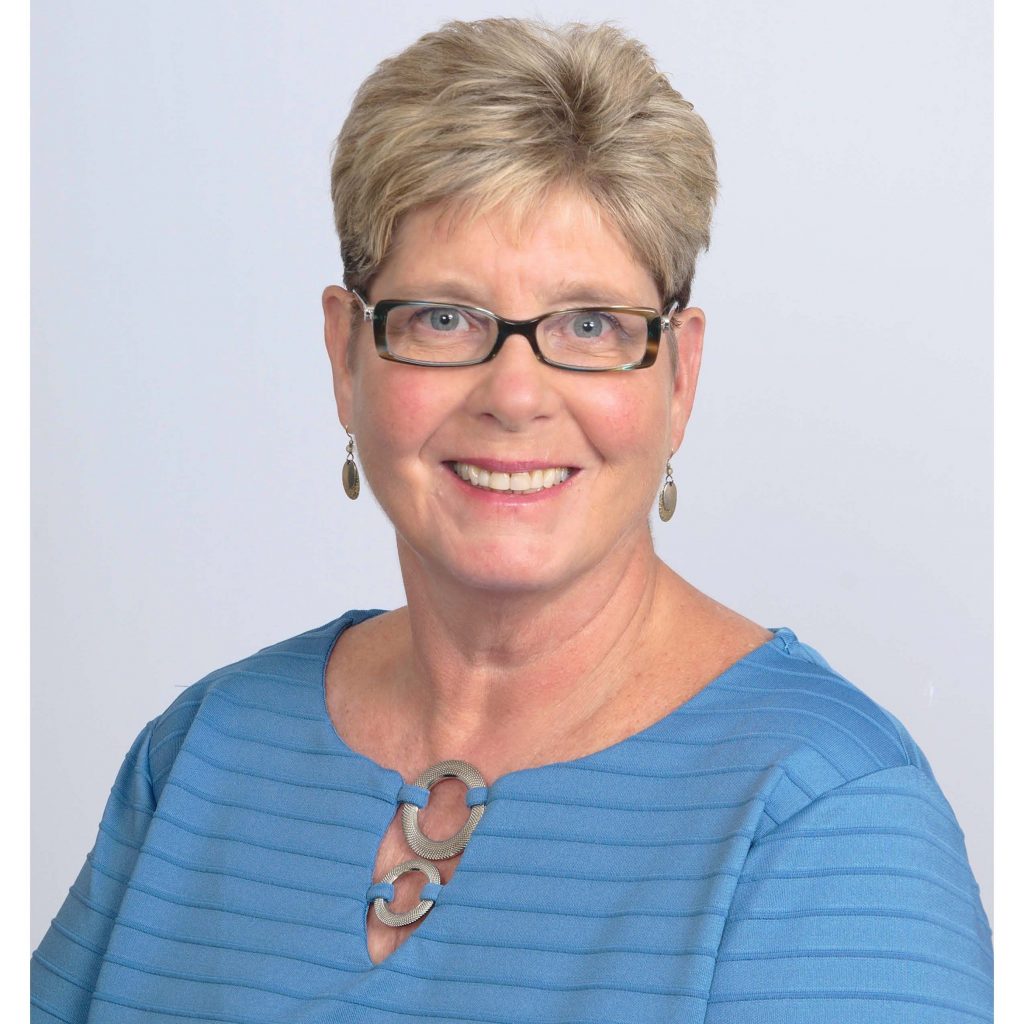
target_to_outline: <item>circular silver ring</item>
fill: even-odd
[[[418,819],[420,808],[413,804],[402,803],[402,821],[403,833],[410,848],[418,855],[429,860],[444,860],[460,854],[465,848],[470,837],[482,818],[485,810],[485,805],[479,804],[470,808],[467,820],[461,829],[447,840],[433,840],[424,835],[419,826]],[[428,790],[444,778],[457,778],[469,788],[483,787],[486,783],[480,772],[467,762],[454,759],[440,762],[426,769],[415,781],[414,785]]]
[[[380,897],[374,900],[372,905],[377,918],[384,924],[391,927],[399,927],[413,923],[426,915],[434,905],[434,900],[422,899],[410,910],[401,914],[393,912],[385,900]],[[401,864],[392,869],[381,879],[381,883],[392,883],[401,876],[412,871],[421,871],[431,883],[440,884],[440,873],[433,863],[422,860],[412,860]]]

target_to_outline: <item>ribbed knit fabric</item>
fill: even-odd
[[[483,817],[454,875],[419,928],[382,964],[373,966],[366,951],[365,918],[377,847],[396,810],[403,778],[347,748],[326,712],[323,677],[329,651],[342,629],[374,613],[354,612],[216,672],[190,688],[140,734],[117,777],[93,851],[33,959],[32,1022],[229,1022],[233,1024],[405,1024],[415,1021],[503,1024],[630,1024],[667,1021],[697,1024],[807,1024],[975,1022],[991,1019],[991,937],[957,823],[923,756],[902,726],[783,628],[680,708],[630,739],[579,760],[511,773],[490,786]]]

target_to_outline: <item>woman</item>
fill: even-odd
[[[142,731],[119,774],[94,850],[34,960],[33,1019],[102,1022],[192,1018],[222,1021],[746,1021],[975,1020],[990,1017],[990,935],[954,817],[908,732],[786,629],[767,630],[701,594],[656,557],[648,519],[653,503],[667,521],[676,505],[670,460],[684,437],[699,369],[705,317],[688,303],[697,252],[706,245],[716,187],[714,150],[706,127],[635,42],[608,27],[553,30],[521,21],[451,23],[380,66],[360,90],[337,144],[331,180],[346,283],[324,291],[325,332],[340,420],[349,436],[344,489],[358,499],[362,475],[394,524],[408,605],[393,612],[354,612],[209,675]]]

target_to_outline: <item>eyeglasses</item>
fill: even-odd
[[[362,309],[364,322],[372,322],[377,353],[383,359],[419,366],[455,367],[481,364],[496,357],[508,337],[519,334],[527,339],[538,361],[557,368],[585,372],[634,370],[654,364],[662,335],[678,305],[676,301],[665,314],[649,308],[602,306],[555,311],[529,320],[508,320],[480,307],[426,301],[382,300],[370,306],[355,292]]]

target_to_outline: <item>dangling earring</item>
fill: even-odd
[[[358,498],[360,491],[360,478],[358,468],[354,458],[354,449],[355,439],[346,426],[346,432],[349,438],[346,448],[347,457],[343,466],[342,479],[344,491],[348,498],[354,500]]]
[[[671,519],[675,511],[677,502],[677,490],[673,480],[673,470],[669,461],[666,465],[666,479],[659,494],[658,503],[659,515],[662,521],[667,522]]]

